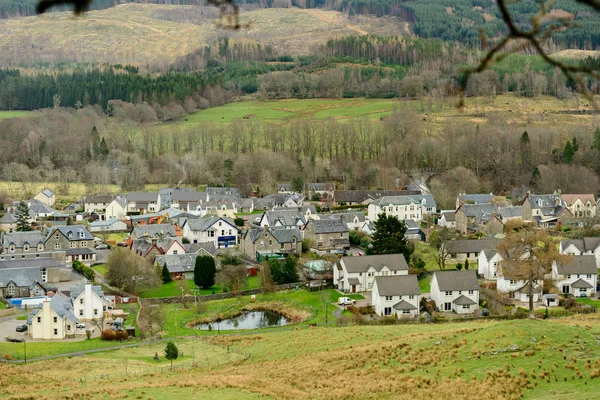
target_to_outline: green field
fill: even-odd
[[[0,111],[0,120],[5,119],[19,117],[26,117],[31,115],[32,113],[29,111]]]
[[[141,297],[143,298],[176,297],[182,295],[181,288],[183,287],[184,291],[183,295],[195,295],[194,289],[196,286],[193,280],[186,280],[184,281],[174,281],[164,284],[157,288],[149,290],[143,293]],[[199,295],[205,295],[222,292],[222,287],[216,285],[207,289],[201,289],[196,293]],[[257,276],[248,277],[248,286],[244,289],[254,289],[260,287],[260,278]]]
[[[2,302],[0,302],[0,310],[6,309],[6,304]]]

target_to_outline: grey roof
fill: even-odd
[[[349,232],[349,228],[345,222],[340,220],[310,220],[306,225],[312,225],[312,229],[313,233],[317,234],[328,233],[340,233]]]
[[[251,242],[254,243],[263,236],[264,232],[269,232],[275,239],[279,243],[291,243],[294,237],[297,241],[301,241],[302,237],[300,232],[298,228],[280,228],[258,227],[253,227],[244,232],[244,237],[249,236]]]
[[[477,303],[473,300],[464,295],[461,295],[452,302],[458,305],[473,305]]]
[[[228,196],[232,196],[239,197],[239,191],[237,188],[229,187],[206,187],[205,191],[210,195]]]
[[[170,224],[152,224],[150,225],[136,225],[132,232],[132,236],[135,236],[137,238],[141,238],[145,236],[152,238],[157,238],[167,236],[175,237],[177,234],[174,226]]]
[[[318,213],[315,206],[311,204],[307,205],[305,205],[301,207],[301,210],[302,214],[306,214],[309,209],[311,213],[312,214],[318,214]]]
[[[79,240],[93,240],[93,236],[88,232],[86,228],[81,225],[70,225],[68,226],[57,226],[52,229],[46,237],[46,242],[54,234],[58,231],[59,232],[70,241]]]
[[[572,256],[570,262],[566,264],[557,264],[557,270],[560,275],[577,274],[598,274],[598,269],[594,255],[579,255],[577,256]]]
[[[446,245],[449,253],[453,254],[466,253],[478,253],[485,249],[495,249],[500,241],[493,239],[481,239],[477,240],[454,240],[446,242]]]
[[[70,295],[72,299],[76,299],[81,293],[85,291],[85,285],[90,283],[86,280],[81,280],[78,284],[71,287],[70,290]],[[100,298],[103,298],[104,296],[101,286],[95,285],[91,285],[91,288],[93,292],[97,294]]]
[[[357,257],[344,257],[339,261],[344,263],[345,268],[348,273],[354,273],[367,272],[372,266],[376,271],[380,271],[385,266],[387,267],[392,271],[408,270],[408,266],[406,262],[403,254],[388,254],[384,255],[373,255]]]
[[[438,271],[434,272],[434,277],[437,281],[439,290],[442,291],[467,290],[479,290],[480,288],[478,283],[476,271],[474,270],[467,270],[465,271]]]
[[[457,197],[459,197],[459,201],[462,202],[469,204],[474,204],[491,203],[493,199],[494,196],[491,194],[461,194]]]
[[[52,197],[54,194],[55,193],[51,190],[47,188],[43,189],[40,193],[41,193],[48,197]]]
[[[518,218],[522,217],[522,206],[512,206],[510,207],[498,207],[498,213],[501,217],[502,219],[513,218]]]
[[[445,216],[445,220],[449,222],[454,222],[455,220],[455,211],[444,211],[443,210],[442,215]]]
[[[49,207],[45,204],[35,199],[31,199],[30,201],[29,199],[29,204],[30,216],[32,212],[36,215],[41,214],[52,214],[55,210],[50,207]]]
[[[357,203],[363,203],[368,200],[375,200],[387,196],[396,196],[419,195],[421,194],[420,190],[338,190],[334,192],[334,198],[336,202]]]
[[[420,195],[398,196],[386,196],[376,200],[371,204],[376,204],[381,206],[396,205],[408,205],[412,203],[421,205],[427,207],[438,207],[432,195],[430,194],[422,194]]]
[[[416,275],[401,275],[391,276],[375,276],[375,282],[380,296],[388,296],[419,295],[420,291],[418,281]]]
[[[7,269],[20,269],[36,267],[39,268],[46,268],[59,267],[58,262],[53,258],[24,258],[26,259],[4,260],[0,261],[0,270]]]
[[[307,185],[309,191],[334,191],[335,189],[335,184],[330,182],[328,183],[310,183]]]
[[[110,226],[117,222],[121,222],[117,218],[113,217],[107,220],[101,220],[95,221],[90,224],[93,227],[99,227],[106,226]]]
[[[402,300],[394,305],[393,304],[393,308],[397,310],[416,310],[417,308],[415,306],[408,302],[404,300]]]
[[[96,254],[96,250],[89,248],[68,248],[66,251],[66,255],[87,255]]]
[[[214,217],[199,218],[193,219],[189,219],[185,222],[188,226],[191,231],[204,231],[208,230],[216,223],[221,220],[235,228],[236,230],[238,229],[233,223],[230,219],[213,216]]]
[[[0,269],[0,287],[5,287],[12,281],[16,286],[21,287],[29,287],[35,282],[42,282],[42,277],[40,268],[30,267],[28,268],[24,268]]]
[[[190,254],[164,255],[157,256],[155,261],[157,265],[162,267],[166,262],[168,270],[172,273],[191,272],[194,271],[196,259],[198,255],[194,253]]]
[[[5,224],[13,224],[17,222],[17,220],[15,216],[12,213],[8,212],[1,218],[0,219],[0,223]]]
[[[283,209],[281,210],[267,211],[262,215],[262,220],[266,219],[267,225],[271,227],[275,227],[278,223],[284,226],[298,226],[299,222],[302,226],[306,222],[304,216],[301,212],[296,209]]]
[[[7,249],[11,244],[18,248],[22,248],[24,244],[28,244],[30,246],[36,246],[39,244],[44,244],[44,238],[41,231],[31,231],[27,232],[20,232],[4,233],[2,236],[2,247]]]
[[[565,203],[561,196],[557,194],[535,195],[531,194],[528,199],[532,208],[534,209],[543,208],[555,208],[559,204],[565,204]]]
[[[582,279],[579,279],[571,284],[571,287],[575,288],[586,289],[593,288],[593,286],[589,283],[586,281]]]
[[[132,192],[134,193],[129,193],[127,196],[127,201],[130,202],[138,202],[147,203],[151,201],[157,201],[159,196],[159,192]]]
[[[482,251],[488,261],[494,256],[499,253],[498,252],[496,249],[483,249]]]
[[[282,183],[278,184],[277,185],[277,190],[280,191],[284,190],[285,191],[292,191],[293,189],[292,184]]]
[[[348,283],[351,285],[359,285],[360,283],[359,279],[357,278],[348,278]]]
[[[152,238],[143,237],[141,238],[136,238],[132,243],[131,249],[137,253],[139,252],[143,256],[152,248],[153,242]],[[181,244],[180,237],[175,237],[167,236],[160,238],[156,238],[156,247],[164,253],[175,241]]]
[[[198,202],[207,200],[207,192],[198,192],[195,190],[175,190],[171,195],[171,201],[186,202]]]
[[[488,221],[493,215],[498,213],[498,208],[495,204],[487,203],[485,204],[462,204],[456,212],[462,212],[467,217],[474,218],[476,224],[482,224]]]
[[[78,318],[73,314],[73,306],[71,302],[70,298],[60,292],[57,292],[50,301],[50,308],[63,319],[67,319],[74,323],[78,322]]]
[[[366,219],[365,214],[361,212],[351,212],[347,213],[336,213],[328,215],[323,216],[323,215],[320,216],[322,220],[325,219],[339,220],[342,219],[347,223],[350,222],[354,222],[354,218],[358,218],[358,222],[364,222]]]
[[[579,251],[584,252],[590,251],[593,252],[600,246],[600,237],[588,237],[581,239],[565,239],[561,240],[560,244],[562,249],[565,249],[571,245],[574,245]]]
[[[108,194],[99,194],[97,195],[85,196],[83,200],[84,203],[88,203],[89,204],[93,203],[96,204],[96,203],[107,204],[111,203],[117,196],[116,195]]]
[[[209,242],[210,243],[203,243],[183,244],[186,249],[186,253],[200,254],[203,250],[210,255],[215,256],[216,254],[216,249],[213,243]]]

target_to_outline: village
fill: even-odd
[[[168,273],[168,282],[191,282],[170,296],[164,292],[144,296],[176,301],[197,301],[198,294],[214,295],[216,300],[220,294],[192,286],[198,257],[211,257],[218,269],[228,268],[223,259],[237,258],[255,284],[251,292],[235,286],[228,290],[237,296],[259,293],[262,270],[271,263],[284,263],[288,258],[299,259],[294,278],[278,290],[305,287],[309,290],[332,288],[336,291],[330,298],[333,319],[355,314],[377,321],[431,321],[436,318],[478,318],[527,310],[529,303],[537,310],[576,308],[583,312],[596,311],[585,302],[597,298],[600,245],[596,218],[600,213],[600,201],[592,194],[533,194],[525,190],[515,190],[512,196],[460,193],[454,210],[439,210],[424,181],[418,181],[397,190],[336,190],[336,183],[311,183],[299,188],[289,184],[277,184],[278,192],[262,197],[241,198],[237,189],[228,187],[206,187],[202,192],[192,188],[167,188],[154,192],[88,195],[58,211],[55,193],[47,187],[29,200],[10,202],[0,222],[2,231],[0,261],[0,300],[4,307],[0,335],[8,340],[58,341],[98,337],[106,331],[127,332],[126,337],[136,336],[136,320],[129,318],[129,304],[137,302],[139,293],[128,293],[107,284],[105,262],[116,251],[126,251]],[[548,233],[562,258],[556,258],[551,268],[525,280],[502,241],[517,222],[528,223],[532,230]],[[404,222],[403,237],[412,250],[410,258],[401,253],[375,253],[372,242],[380,218],[392,218]],[[588,225],[595,237],[570,237],[567,232],[579,230]],[[21,229],[25,213],[28,230]]]

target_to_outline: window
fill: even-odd
[[[359,273],[359,276],[362,276],[362,273]]]
[[[23,247],[23,249],[25,252],[29,251],[29,245],[25,244]]]
[[[94,309],[94,315],[98,315],[98,309]]]
[[[223,230],[221,230],[221,236],[224,236],[225,235],[225,231]]]
[[[80,300],[80,304],[83,304],[84,303],[84,299],[82,297]]]
[[[458,291],[458,294],[461,295],[462,293],[462,291]]]
[[[54,331],[54,335],[58,335],[58,329],[55,328]]]
[[[387,276],[388,275],[388,271],[382,271],[382,275],[385,276]]]
[[[340,233],[340,238],[343,238],[343,233]]]
[[[385,296],[385,300],[387,301],[391,301],[393,298],[393,296]]]
[[[468,293],[469,295],[473,295],[474,294],[474,290],[469,290]]]
[[[41,317],[37,317],[37,322],[40,323],[41,323]]]
[[[470,309],[470,305],[463,305],[462,308],[465,309]]]
[[[79,312],[79,316],[83,316],[83,309],[80,309]]]
[[[570,279],[571,277],[570,273],[568,276],[567,274],[567,279]]]
[[[445,291],[445,295],[447,296],[451,296],[452,295],[452,291]]]
[[[218,226],[220,227],[221,226],[221,222],[219,220]]]
[[[401,313],[406,314],[410,314],[410,310],[403,310],[403,312]]]
[[[53,322],[56,323],[58,322],[58,320],[56,316],[54,317],[53,318]]]
[[[54,249],[60,249],[61,247],[60,243],[55,243],[54,247],[56,248]]]
[[[409,295],[409,300],[413,300],[414,299],[414,295]]]
[[[384,315],[386,316],[390,316],[392,313],[392,308],[390,307],[385,307],[384,310]]]
[[[269,246],[272,246],[272,241],[270,238],[269,242]]]
[[[470,253],[467,253],[466,257],[469,258],[470,257]]]
[[[375,274],[373,272],[369,272],[368,275],[368,277],[371,277]]]
[[[568,285],[563,285],[562,288],[562,292],[563,294],[567,294],[570,293],[570,286]]]
[[[511,279],[509,281],[510,285],[513,285],[517,282],[515,280]]]
[[[397,274],[397,271],[393,271],[393,274]]]
[[[444,311],[451,311],[452,307],[451,309],[452,303],[448,302],[447,302],[445,303],[444,304]]]
[[[87,241],[82,241],[81,243],[81,247],[87,247]]]
[[[588,279],[589,279],[593,276],[591,274],[587,274],[586,277]]]
[[[67,325],[67,330],[70,331],[71,329],[71,325]]]
[[[70,242],[70,246],[71,248],[75,248],[76,247],[76,243],[74,242]]]
[[[177,255],[178,254],[178,250],[174,250],[173,253],[173,255]]]
[[[372,287],[372,282],[369,282],[368,285],[368,289],[371,289]]]

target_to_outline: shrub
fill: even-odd
[[[244,221],[242,217],[236,217],[233,222],[236,226],[240,226],[240,227],[244,226]]]
[[[108,341],[112,341],[116,339],[116,333],[110,329],[105,329],[101,334],[101,339],[104,340]]]
[[[122,341],[124,340],[128,340],[128,334],[126,330],[118,330],[115,332],[115,336],[116,340]]]
[[[86,279],[91,280],[89,281],[94,280],[95,276],[95,271],[92,269],[88,267],[79,261],[74,261],[72,265],[73,269],[78,272],[85,276]]]

